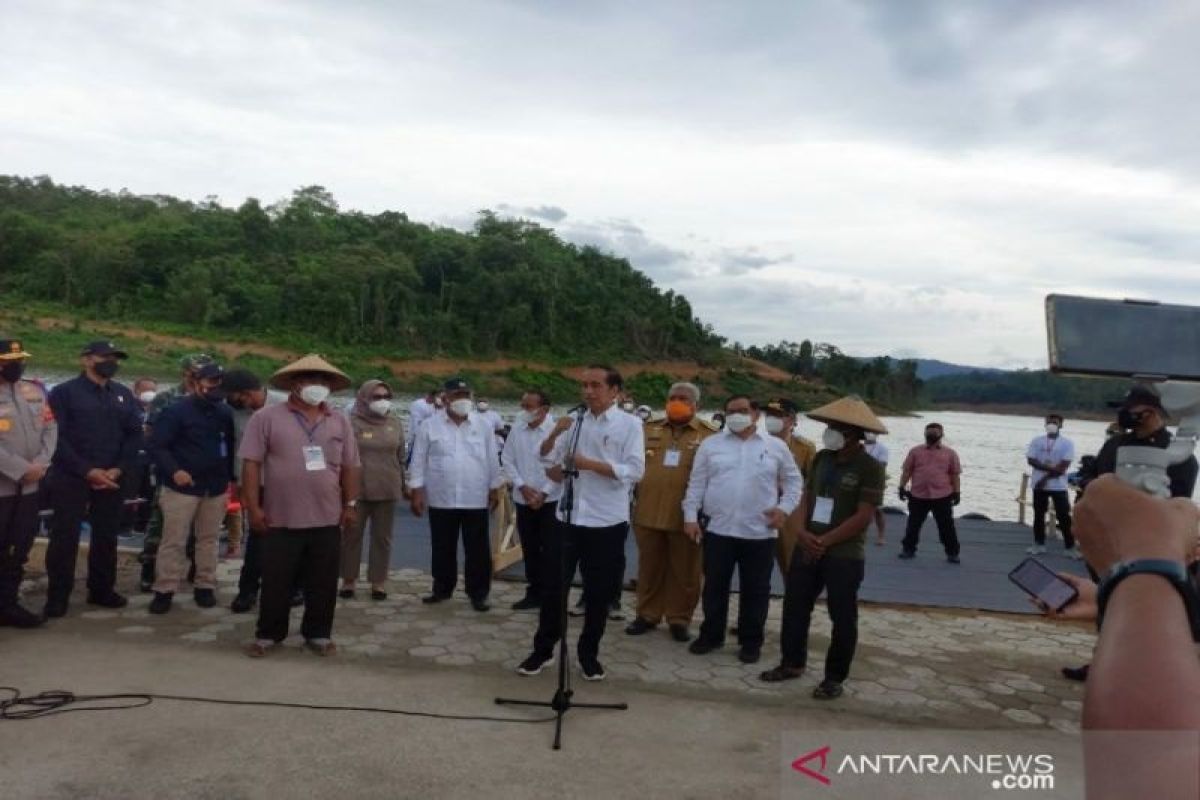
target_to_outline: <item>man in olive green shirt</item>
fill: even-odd
[[[840,697],[857,645],[857,592],[864,575],[865,543],[867,530],[882,499],[885,478],[882,466],[862,448],[865,431],[888,432],[868,406],[856,397],[847,397],[808,413],[809,418],[828,424],[822,439],[824,449],[819,452],[808,475],[800,514],[792,515],[798,526],[796,533],[797,545],[787,576],[781,634],[782,663],[761,675],[762,681],[777,682],[800,677],[806,665],[808,636],[813,607],[822,590],[827,591],[827,607],[832,623],[831,643],[826,658],[824,679],[812,694],[820,700]]]

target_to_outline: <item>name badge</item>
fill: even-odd
[[[305,467],[307,471],[322,471],[327,468],[324,455],[323,448],[319,446],[306,446],[302,448],[305,462]]]
[[[817,497],[814,504],[812,520],[815,523],[827,525],[831,523],[834,505],[833,498],[823,497]]]
[[[220,440],[219,451],[219,455],[222,459],[228,457],[228,445],[223,434]]]
[[[664,452],[663,466],[672,468],[679,466],[681,459],[681,451],[674,449],[670,449]]]

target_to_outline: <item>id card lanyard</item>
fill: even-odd
[[[293,410],[292,414],[308,439],[309,445],[301,447],[306,471],[312,472],[326,470],[326,465],[323,448],[315,443],[315,435],[325,420],[323,415],[311,429],[306,423],[302,414]]]

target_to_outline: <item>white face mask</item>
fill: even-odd
[[[456,400],[450,403],[450,410],[459,417],[467,417],[470,413],[472,409],[472,400],[464,398]]]
[[[318,406],[328,398],[331,390],[327,387],[319,384],[312,384],[304,387],[300,390],[299,395],[302,401],[311,406]]]
[[[374,413],[380,416],[385,416],[390,412],[392,405],[391,401],[386,399],[381,399],[370,402],[367,407]]]
[[[490,405],[487,401],[481,401],[476,406],[477,410],[481,413],[485,412],[489,409]]]
[[[827,428],[824,432],[822,438],[823,445],[827,449],[837,451],[842,449],[846,444],[846,437],[839,431],[832,428]]]
[[[533,425],[540,422],[540,416],[538,411],[523,410],[518,413],[518,421],[527,425]]]
[[[626,412],[631,413],[635,410],[634,403],[622,403],[622,409]]]
[[[148,404],[152,402],[156,397],[156,393],[152,391],[146,391],[141,393],[138,397],[140,401],[144,404]]]
[[[784,422],[783,418],[771,416],[768,416],[765,422],[765,426],[768,433],[774,435],[778,434],[784,430]]]
[[[1045,431],[1048,435],[1053,436],[1059,434],[1059,426],[1054,423],[1047,423],[1045,426]]]
[[[753,424],[753,420],[751,414],[739,413],[727,415],[725,422],[726,427],[735,434],[743,432]]]

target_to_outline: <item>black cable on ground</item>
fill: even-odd
[[[240,700],[151,693],[134,693],[78,695],[62,690],[47,690],[34,695],[23,696],[19,689],[0,685],[0,691],[10,693],[8,697],[0,698],[0,720],[22,721],[67,713],[125,710],[146,707],[156,700],[207,704],[386,714],[452,721],[487,722],[533,724],[553,722],[556,716],[530,718],[459,715],[365,706],[345,706],[247,700]]]

